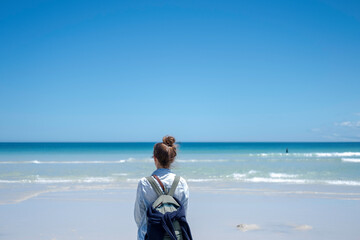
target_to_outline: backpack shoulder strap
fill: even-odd
[[[163,184],[157,175],[154,174],[153,177],[156,179],[154,180],[158,180],[157,181],[161,187],[161,188],[166,196],[168,193]]]
[[[146,178],[151,185],[154,190],[158,196],[164,195],[163,194],[163,193],[158,186],[155,181],[153,177],[151,176],[150,176],[146,177]]]
[[[170,190],[168,194],[169,195],[173,197],[174,194],[177,186],[180,180],[180,176],[178,176],[176,175]]]

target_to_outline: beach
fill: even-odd
[[[186,215],[194,240],[360,240],[360,1],[323,0],[307,1],[232,0],[226,1],[46,1],[42,0],[16,1],[0,1],[0,240],[124,240],[137,239],[137,227],[134,217],[134,205],[138,192],[137,217],[142,236],[147,219],[142,216],[144,205],[150,206],[152,190],[146,181],[141,182],[143,189],[136,190],[140,179],[151,176],[158,168],[167,168],[156,172],[167,188],[174,177],[167,169],[186,180],[190,196],[187,202],[187,188],[182,178],[175,195],[184,205],[189,204]],[[172,210],[166,202],[161,207]]]
[[[142,235],[148,222],[143,210],[151,204],[153,189],[144,178],[152,176],[155,171],[163,183],[157,182],[164,192],[171,189],[173,173],[181,177],[175,196],[187,209],[186,217],[194,240],[360,240],[360,1],[323,0],[307,1],[232,0],[226,1],[54,1],[33,0],[29,1],[0,1],[0,240],[136,240],[138,228],[134,218],[134,206],[137,198],[136,218]],[[171,200],[153,205],[168,211]]]
[[[319,189],[304,189],[298,186],[287,185],[274,187],[270,185],[248,184],[225,184],[220,185],[216,184],[193,183],[189,185],[191,193],[188,217],[194,239],[358,239],[358,223],[360,219],[360,192],[358,188],[350,187],[343,189],[335,187]],[[136,184],[125,185],[99,186],[68,186],[68,190],[61,186],[46,186],[53,190],[43,192],[14,202],[0,205],[0,239],[22,240],[87,239],[91,240],[104,239],[136,239],[137,228],[133,219],[133,208]],[[17,186],[18,190],[23,186]]]
[[[192,230],[194,239],[343,239],[359,239],[358,221],[360,223],[360,181],[359,177],[360,143],[320,144],[292,144],[288,143],[270,144],[234,144],[184,143],[179,146],[179,155],[172,171],[187,179],[190,190],[190,200],[187,218]],[[0,149],[0,239],[9,240],[102,239],[136,239],[137,228],[133,216],[133,212],[137,183],[142,176],[150,175],[155,168],[150,156],[153,143],[115,144],[59,144],[1,144]],[[284,146],[291,146],[289,154],[284,153]]]

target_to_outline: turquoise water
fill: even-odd
[[[185,142],[178,145],[178,156],[173,166],[174,171],[186,178],[191,182],[241,182],[287,184],[316,184],[360,186],[360,143],[195,143]],[[134,182],[140,178],[149,175],[154,169],[152,154],[153,143],[0,143],[0,184],[20,183],[25,184],[74,183],[101,183]],[[287,147],[289,152],[285,153]]]

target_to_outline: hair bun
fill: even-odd
[[[170,147],[171,147],[173,146],[175,142],[175,138],[171,136],[165,136],[164,138],[163,136],[163,140],[162,138],[164,144]]]

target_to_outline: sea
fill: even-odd
[[[353,186],[360,186],[360,142],[318,142],[314,143],[304,142],[181,142],[177,144],[178,154],[171,170],[183,177],[189,182],[222,183],[256,183],[279,184]],[[152,157],[154,142],[109,143],[99,143],[91,142],[81,143],[75,142],[37,143],[2,143],[0,145],[0,186],[5,187],[10,184],[33,185],[59,184],[125,183],[135,183],[142,177],[150,175],[155,169],[154,161]]]

